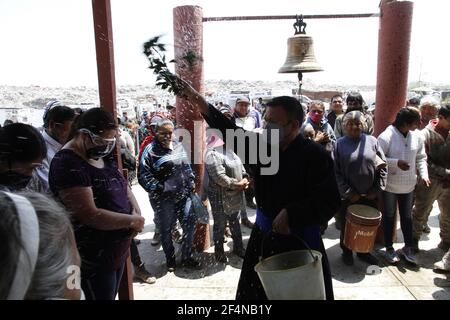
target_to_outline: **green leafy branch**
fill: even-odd
[[[150,63],[149,69],[152,69],[154,74],[157,76],[156,81],[156,85],[177,95],[180,95],[184,88],[182,81],[180,81],[179,77],[172,73],[167,66],[165,54],[166,50],[166,45],[159,42],[161,36],[156,36],[144,43],[143,47],[144,51],[143,52],[147,57]],[[195,65],[200,59],[193,51],[188,51],[182,58],[182,64],[179,65],[180,68],[188,68],[191,73]],[[168,63],[177,63],[179,62],[173,59]]]
[[[157,75],[156,81],[156,85],[177,95],[181,93],[183,89],[183,87],[177,76],[172,73],[167,66],[165,54],[166,50],[166,45],[159,42],[160,36],[155,36],[148,41],[144,43],[143,47],[144,51],[143,52],[147,57],[150,63],[149,69],[152,69],[154,74]],[[175,59],[168,62],[171,63],[175,63]]]

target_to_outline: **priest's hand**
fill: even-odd
[[[274,232],[281,234],[286,235],[290,234],[289,222],[288,217],[288,213],[286,209],[282,209],[279,213],[275,218],[272,224],[272,228]]]

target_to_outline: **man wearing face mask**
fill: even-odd
[[[234,111],[233,118],[237,127],[240,127],[248,131],[253,131],[261,127],[261,115],[259,111],[250,107],[250,100],[246,97],[240,97],[236,99]],[[253,202],[254,194],[254,188],[252,184],[245,191],[246,205],[240,213],[241,217],[241,224],[249,228],[253,228],[253,223],[249,220],[247,215],[246,206],[256,209],[256,208]]]
[[[334,130],[336,138],[337,139],[345,135],[343,123],[343,118],[345,114],[351,111],[359,111],[364,114],[365,122],[363,125],[363,133],[370,135],[372,135],[374,130],[374,126],[373,119],[372,115],[370,113],[366,112],[363,106],[364,102],[363,98],[359,92],[350,92],[347,96],[346,100],[347,108],[345,113],[337,117],[335,123]]]
[[[279,167],[276,173],[269,175],[264,173],[264,164],[259,162],[245,166],[254,173],[257,208],[257,218],[248,243],[238,286],[236,298],[240,300],[258,299],[265,300],[267,297],[257,274],[254,269],[260,257],[265,258],[286,251],[301,249],[306,247],[299,238],[303,239],[310,248],[320,251],[322,255],[322,263],[326,295],[326,299],[333,299],[331,274],[326,253],[320,234],[320,225],[330,220],[338,209],[340,200],[331,156],[322,148],[315,143],[302,137],[300,127],[304,119],[303,109],[298,100],[292,97],[283,96],[274,98],[267,104],[265,119],[267,126],[280,128],[283,132],[277,148],[279,155]],[[227,130],[241,130],[211,105],[186,82],[180,79],[184,89],[182,93],[201,113],[211,128],[219,129],[225,138]],[[248,132],[247,136],[254,134],[259,146],[264,142],[263,135]],[[246,151],[250,150],[249,142],[247,138]],[[297,290],[310,290],[300,286]]]
[[[325,147],[328,152],[331,152],[336,141],[334,131],[327,121],[327,118],[323,115],[325,115],[325,105],[320,101],[313,101],[310,106],[310,110],[309,115],[305,122],[301,128],[301,133],[303,134],[305,128],[308,124],[313,128],[315,132],[313,140],[318,143]]]
[[[43,161],[42,165],[36,169],[36,174],[39,180],[41,187],[41,192],[46,193],[50,193],[48,179],[50,164],[54,156],[62,147],[66,143],[68,139],[75,116],[75,111],[68,107],[63,105],[58,101],[50,101],[43,117],[43,126],[41,133],[45,141],[47,148],[47,154]]]
[[[155,126],[156,137],[144,150],[140,158],[138,177],[139,183],[149,194],[150,201],[155,213],[155,218],[158,222],[162,245],[166,258],[167,271],[172,272],[176,269],[175,249],[172,240],[172,230],[178,218],[183,230],[183,238],[181,263],[183,267],[197,269],[201,266],[192,256],[192,249],[196,219],[192,210],[187,210],[187,201],[194,189],[194,175],[188,161],[187,155],[180,142],[173,141],[174,124],[169,120],[162,120]]]
[[[46,145],[44,140],[37,129],[29,125],[20,123],[14,123],[0,129],[0,189],[1,187],[14,191],[25,189],[31,180],[34,169],[40,166],[47,153]]]
[[[141,215],[139,206],[126,180],[119,171],[112,152],[115,147],[117,132],[117,127],[111,114],[99,108],[93,108],[82,114],[77,122],[75,135],[54,157],[50,165],[49,182],[51,191],[72,214],[76,241],[82,260],[81,271],[82,281],[81,285],[88,300],[113,300],[117,293],[125,262],[128,255],[132,237],[143,230],[145,220]]]

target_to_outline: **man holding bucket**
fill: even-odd
[[[254,174],[257,209],[256,224],[252,231],[245,255],[236,297],[238,299],[267,299],[264,289],[254,268],[261,258],[265,258],[283,252],[306,248],[300,238],[312,249],[319,251],[322,255],[322,265],[326,296],[327,299],[333,299],[333,293],[330,268],[320,233],[320,225],[329,221],[338,209],[340,204],[340,197],[336,182],[331,156],[319,145],[302,137],[299,133],[304,119],[304,113],[299,101],[292,97],[283,96],[272,99],[267,105],[265,117],[266,130],[278,129],[279,141],[270,138],[264,141],[265,136],[258,133],[246,132],[247,136],[256,139],[259,148],[262,142],[276,145],[279,153],[279,167],[277,172],[271,175],[262,174],[264,165],[259,157],[256,164],[248,164],[247,168]],[[210,126],[220,130],[225,138],[227,130],[240,130],[220,112],[207,103],[205,99],[186,82],[181,81],[184,88],[182,94],[196,106]],[[246,151],[250,150],[249,143],[250,139],[246,139]],[[299,286],[298,290],[311,290],[307,287]]]

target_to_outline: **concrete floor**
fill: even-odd
[[[402,260],[395,266],[388,265],[383,258],[384,248],[376,246],[374,250],[380,261],[380,267],[375,274],[370,274],[370,266],[355,257],[355,264],[351,268],[343,264],[341,257],[341,250],[339,246],[339,232],[334,225],[334,220],[331,220],[323,238],[332,270],[335,300],[450,300],[450,275],[437,273],[432,270],[433,264],[441,259],[444,252],[436,247],[440,240],[439,236],[438,209],[436,204],[431,214],[429,221],[431,233],[427,235],[423,235],[420,244],[421,251],[417,256],[420,267],[414,267]],[[229,264],[216,263],[214,259],[214,247],[210,247],[206,252],[196,253],[195,258],[201,261],[203,269],[196,271],[179,268],[173,273],[167,273],[164,254],[161,246],[154,247],[149,244],[154,234],[153,212],[149,203],[147,193],[138,185],[134,185],[133,191],[140,205],[146,221],[145,231],[136,237],[142,241],[138,246],[142,258],[150,272],[157,277],[157,282],[151,285],[134,280],[134,296],[136,300],[234,300],[242,262],[242,259],[228,253]],[[398,239],[394,246],[398,250],[404,245],[399,226],[397,231]],[[245,245],[248,240],[251,229],[241,226]],[[255,221],[255,210],[248,210],[250,220]],[[231,238],[225,246],[226,251],[230,251],[232,245]],[[179,245],[175,245],[176,251],[180,249]],[[211,233],[213,223],[211,219]]]

